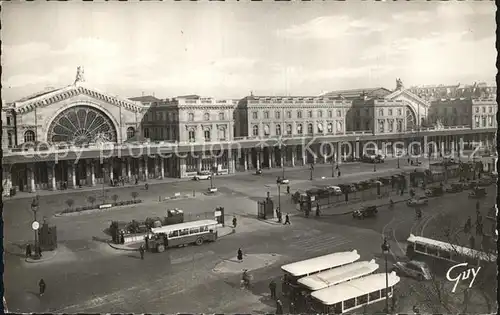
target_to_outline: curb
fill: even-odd
[[[108,245],[112,248],[116,250],[129,251],[138,251],[138,249],[124,248],[119,247],[114,244],[110,242],[107,242]]]
[[[51,252],[55,253],[48,258],[43,258],[43,254],[42,257],[42,259],[36,260],[31,258],[27,258],[24,260],[28,263],[41,263],[52,260],[53,258],[57,256],[58,251],[57,250],[53,250],[55,251],[51,251]]]
[[[160,201],[159,202],[169,201],[174,200],[182,200],[192,198],[197,198],[192,196],[192,195],[187,194],[183,196],[175,196],[165,197]]]
[[[236,234],[236,229],[234,228],[231,229],[233,230],[229,233],[221,236],[218,236],[218,238],[222,238],[226,237],[230,235]]]
[[[75,216],[87,214],[98,213],[113,210],[118,208],[122,208],[143,204],[146,202],[141,202],[139,203],[126,205],[116,206],[112,206],[108,208],[84,210],[77,212],[61,213],[63,212],[56,213],[52,216],[56,217],[60,217]]]

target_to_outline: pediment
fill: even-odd
[[[430,106],[430,103],[414,94],[408,90],[397,90],[390,94],[385,97],[385,99],[393,101],[399,100],[404,101],[406,101],[410,103],[415,103],[421,106],[423,106],[427,108]]]
[[[96,90],[96,89],[80,85],[71,85],[69,86],[46,93],[42,93],[30,98],[21,100],[14,103],[14,109],[16,113],[21,114],[33,111],[36,108],[44,107],[81,95],[85,95],[97,100],[105,102],[128,110],[132,112],[141,113],[147,110],[147,106],[145,106],[140,103],[124,99]]]

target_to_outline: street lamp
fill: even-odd
[[[276,183],[277,181],[278,195],[278,208],[280,211],[281,213],[281,197],[280,199],[281,194],[280,191],[281,181],[280,177],[278,177]]]
[[[313,173],[314,167],[312,163],[310,165],[310,179],[312,182],[313,178]]]
[[[376,166],[377,162],[376,158],[373,162],[374,168],[373,166],[373,171],[376,172]]]
[[[389,307],[388,308],[389,303],[388,288],[388,275],[387,258],[387,254],[388,254],[390,250],[390,246],[387,241],[387,238],[384,237],[384,240],[382,245],[381,246],[382,251],[384,255],[385,261],[385,269],[386,289],[386,298],[385,309],[386,313],[388,313]]]
[[[33,210],[34,218],[33,226],[34,234],[34,243],[35,254],[34,259],[39,259],[40,258],[38,248],[38,229],[37,214],[39,203],[38,195],[32,200],[31,207],[32,212]]]
[[[210,174],[210,190],[213,190],[213,181],[214,171],[212,167],[212,170]]]
[[[332,177],[335,177],[335,167],[334,169],[335,163],[334,162],[335,160],[332,156]]]

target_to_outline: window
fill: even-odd
[[[35,140],[35,133],[33,131],[29,130],[25,132],[24,137],[24,142],[34,142]]]
[[[391,116],[393,115],[393,110],[391,109],[388,110],[388,115]]]
[[[486,113],[486,107],[483,106],[482,108],[482,112],[485,113]]]
[[[203,115],[205,121],[209,121],[210,120],[210,116],[209,113],[204,113],[204,117]]]
[[[225,116],[224,112],[220,112],[219,115],[219,120],[225,120]]]
[[[287,118],[290,119],[292,118],[292,112],[291,111],[287,111]]]
[[[309,125],[308,123],[307,133],[309,134],[313,134],[313,125],[311,122]]]
[[[488,118],[489,126],[493,126],[493,116],[489,116]]]
[[[318,133],[323,133],[323,127],[322,123],[318,123],[317,127]]]
[[[363,295],[356,298],[356,305],[360,305],[365,304],[368,302],[368,295],[366,294],[367,295]]]
[[[210,130],[204,130],[204,137],[205,141],[209,142],[210,140],[211,142],[211,135]]]
[[[259,136],[259,129],[258,125],[254,125],[252,128],[253,134],[253,136]]]
[[[394,122],[393,120],[389,120],[388,125],[389,132],[393,132],[394,130]]]
[[[195,142],[195,131],[191,129],[192,130],[189,130],[188,134],[189,142]]]
[[[425,246],[420,244],[415,244],[415,251],[425,253]]]
[[[302,124],[298,124],[297,127],[297,134],[299,134],[299,135],[303,134],[303,128]]]
[[[385,297],[386,295],[386,289],[384,288],[380,290],[381,297]]]
[[[313,112],[312,111],[308,111],[307,117],[310,118],[314,117],[313,116]]]
[[[298,111],[297,114],[297,118],[301,119],[302,117],[302,111]]]
[[[292,133],[292,126],[291,124],[287,124],[286,129],[286,131],[287,135],[291,135]]]
[[[343,125],[341,121],[337,121],[337,132],[342,132],[343,130]]]
[[[493,111],[493,109],[490,105],[489,109],[489,113],[492,113]],[[9,118],[9,117],[8,116],[8,118]],[[9,120],[8,119],[8,121],[9,121]],[[9,124],[9,123],[8,122],[8,124]]]
[[[218,129],[218,136],[219,140],[226,140],[226,129],[223,127],[222,127]]]
[[[270,112],[266,111],[264,113],[264,119],[269,119],[269,113]]]
[[[189,229],[185,228],[187,229],[184,229],[180,230],[180,236],[189,235]]]
[[[379,109],[379,116],[384,116],[384,110],[383,109]]]
[[[276,119],[280,119],[280,112],[278,111],[275,112],[275,117]]]
[[[252,118],[254,119],[258,119],[258,112],[252,112]]]
[[[479,107],[475,107],[475,113],[479,113]]]
[[[479,127],[479,116],[475,116],[475,127]]]
[[[355,298],[353,298],[351,299],[346,300],[342,303],[344,303],[344,311],[345,311],[354,307],[355,307]]]
[[[12,147],[13,145],[13,134],[10,132],[8,132],[8,147]]]
[[[439,251],[438,253],[440,257],[441,257],[445,259],[451,259],[451,256],[449,252],[445,251]]]
[[[398,120],[397,123],[397,130],[398,132],[402,132],[403,128],[403,122],[400,120]]]
[[[323,113],[320,109],[318,112],[318,117],[321,118],[323,117]]]
[[[369,295],[369,301],[372,301],[380,299],[380,291],[376,290],[378,291],[371,292]]]
[[[177,230],[173,231],[170,231],[168,237],[168,238],[177,237],[179,236],[179,231]]]
[[[200,228],[198,227],[194,228],[191,228],[189,232],[191,234],[196,234],[200,232]]]
[[[144,128],[143,130],[143,134],[145,138],[150,138],[150,132],[149,128]]]
[[[128,129],[127,127],[127,139],[130,139],[134,137],[135,135],[135,129],[133,127],[129,127]]]
[[[200,227],[200,232],[204,232],[208,231],[208,226],[204,226]]]
[[[279,125],[276,125],[276,135],[281,135],[281,125],[277,124]]]
[[[269,136],[270,134],[270,130],[269,125],[265,124],[267,125],[264,125],[264,134],[265,136]]]
[[[402,109],[398,109],[398,115],[401,116],[402,114]]]
[[[341,110],[338,110],[336,111],[337,117],[341,117],[342,115],[342,114]]]
[[[194,113],[189,113],[188,116],[188,121],[194,121]]]
[[[329,133],[333,133],[333,125],[332,123],[328,123],[327,126],[327,132]]]
[[[11,125],[11,117],[7,116],[6,121],[7,126]],[[491,110],[491,107],[490,108]]]
[[[331,118],[333,117],[333,111],[329,110],[328,113],[328,117]]]

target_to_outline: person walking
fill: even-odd
[[[277,285],[275,281],[273,280],[272,280],[269,285],[269,287],[271,295],[271,299],[276,299],[276,289]]]
[[[342,176],[341,175],[341,171],[339,169],[338,171],[338,177]]]
[[[237,220],[236,216],[233,216],[233,218],[232,223],[234,228],[236,228],[237,224]]]
[[[291,186],[287,185],[287,190],[286,188],[287,191],[288,196],[290,193],[290,187]]]
[[[31,244],[28,243],[26,246],[26,258],[32,257],[31,256],[32,250],[31,248]]]
[[[475,245],[475,239],[473,235],[471,235],[469,239],[469,243],[471,244],[469,244],[471,249],[474,249]]]
[[[276,314],[283,314],[283,305],[280,299],[279,298],[276,302]]]
[[[243,258],[243,254],[241,248],[239,248],[237,252],[237,258],[239,262],[242,262]]]
[[[316,206],[316,217],[319,217],[320,215],[320,206],[319,201]]]
[[[285,220],[284,225],[291,225],[290,219],[289,216],[288,212],[285,216]]]
[[[144,259],[145,250],[143,245],[142,244],[139,248],[139,249],[141,260],[145,260]]]
[[[44,280],[43,281],[43,277],[39,282],[39,295],[42,296],[43,296],[46,289],[46,284]]]

